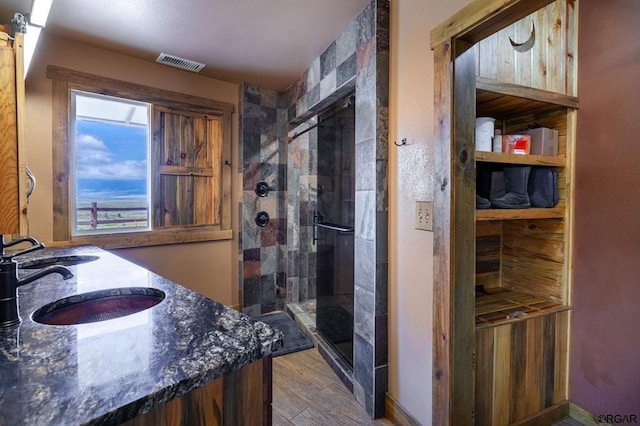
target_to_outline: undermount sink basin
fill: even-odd
[[[38,309],[33,313],[32,318],[36,322],[49,325],[77,325],[114,319],[146,310],[160,303],[165,297],[165,293],[159,289],[144,287],[123,287],[84,293],[57,300]]]
[[[91,255],[69,255],[65,256],[57,256],[33,259],[19,263],[19,269],[39,269],[54,265],[71,266],[94,261],[99,259],[99,256]]]

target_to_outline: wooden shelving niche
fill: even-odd
[[[518,0],[508,3],[490,0],[476,0],[431,32],[431,45],[434,50],[436,110],[436,173],[434,245],[434,337],[434,409],[433,424],[474,425],[551,424],[568,414],[568,342],[570,313],[574,158],[577,107],[577,3],[572,0]],[[557,172],[558,202],[551,208],[498,209],[473,209],[476,195],[491,198],[491,181],[496,181],[494,173],[510,166],[551,167]],[[475,151],[474,129],[477,117],[493,117],[502,134],[513,135],[531,128],[543,127],[558,130],[558,150],[555,156],[525,155]],[[530,41],[528,49],[517,49],[513,41]]]
[[[476,374],[475,399],[475,424],[508,424],[546,409],[562,412],[566,398],[566,338],[568,331],[568,297],[570,214],[570,184],[572,165],[572,127],[578,98],[478,78],[476,89],[476,115],[496,117],[496,126],[506,134],[516,133],[531,125],[553,128],[559,132],[558,156],[521,155],[475,151],[476,167],[527,166],[553,166],[558,173],[559,203],[551,208],[499,209],[476,210],[475,334]],[[521,393],[515,400],[507,395],[514,389]],[[508,374],[501,373],[500,368],[508,369]]]
[[[487,152],[474,152],[477,168],[487,164],[498,167],[503,165],[546,166],[554,167],[558,173],[559,203],[551,208],[503,209],[475,210],[476,228],[476,326],[481,327],[525,320],[533,313],[555,312],[567,308],[567,284],[566,238],[569,232],[567,224],[569,213],[566,200],[570,197],[568,181],[571,162],[567,155],[571,150],[571,139],[568,127],[578,102],[577,98],[510,84],[504,84],[479,78],[476,89],[476,101],[477,115],[496,117],[496,126],[508,133],[517,132],[533,124],[540,125],[558,130],[558,156],[521,155]],[[515,300],[528,301],[519,308],[514,308]],[[488,300],[491,308],[486,312]],[[524,315],[513,315],[518,312],[522,311]]]

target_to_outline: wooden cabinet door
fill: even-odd
[[[19,232],[20,215],[19,204],[19,178],[17,108],[16,73],[16,59],[14,49],[10,46],[5,33],[0,33],[0,172],[0,229],[0,234],[15,234]]]

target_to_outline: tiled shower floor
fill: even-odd
[[[316,299],[311,299],[303,302],[293,303],[288,304],[287,307],[288,312],[307,335],[317,344],[316,327]]]

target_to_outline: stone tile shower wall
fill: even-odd
[[[285,309],[286,298],[287,220],[286,176],[287,160],[286,150],[287,120],[286,99],[284,95],[272,90],[245,84],[240,86],[240,139],[239,160],[243,194],[242,201],[239,205],[239,215],[241,222],[239,233],[239,281],[240,299],[245,313],[255,316],[268,312]],[[266,227],[260,227],[255,223],[256,214],[261,211],[267,212],[270,219]],[[256,185],[262,181],[266,182],[270,189],[266,197],[259,197],[255,191]]]
[[[289,125],[301,124],[348,93],[355,90],[356,104],[356,153],[355,272],[353,392],[356,398],[373,417],[384,415],[384,401],[388,383],[387,335],[387,205],[388,109],[389,29],[389,0],[373,0],[366,8],[312,64],[308,70],[289,90]],[[299,227],[300,236],[309,224],[303,225],[305,218],[300,214]],[[297,199],[289,196],[289,209],[295,212]],[[295,263],[302,263],[294,257],[290,262],[295,273]],[[289,224],[289,233],[295,232],[294,225]],[[304,142],[300,141],[301,151],[304,152]],[[309,132],[310,148],[313,132]],[[289,155],[296,149],[289,147]],[[293,170],[289,159],[289,171]]]
[[[316,247],[313,243],[313,213],[316,209],[317,167],[316,163],[317,143],[317,130],[313,129],[291,140],[288,145],[288,160],[287,183],[288,205],[287,241],[288,247],[287,284],[287,303],[293,303],[316,298]],[[301,133],[315,122],[311,121],[297,127],[292,134]]]

